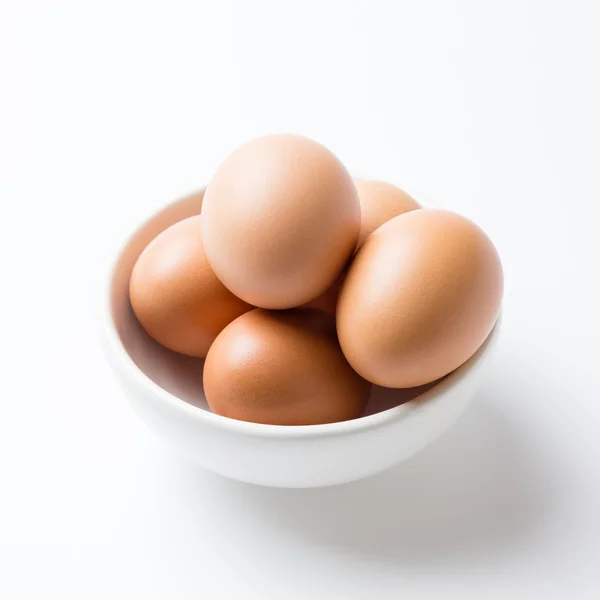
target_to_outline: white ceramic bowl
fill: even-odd
[[[133,265],[144,247],[160,232],[177,221],[199,212],[203,193],[201,191],[171,204],[147,220],[133,233],[120,252],[111,271],[103,307],[102,326],[104,347],[110,364],[136,412],[157,433],[205,468],[234,479],[268,486],[285,487],[315,487],[344,483],[374,474],[408,458],[431,443],[452,426],[474,395],[481,380],[499,330],[499,322],[482,347],[468,362],[435,385],[414,391],[384,389],[375,387],[365,417],[351,421],[311,426],[274,426],[237,421],[211,413],[201,390],[203,361],[170,352],[153,341],[138,324],[129,303],[128,284]]]

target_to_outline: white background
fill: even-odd
[[[0,437],[0,597],[82,599],[315,598],[600,598],[600,291],[600,15],[597,1],[396,2],[121,2],[0,0],[0,306],[2,357]],[[138,221],[161,204],[202,185],[222,158],[243,140],[272,131],[291,131],[315,137],[336,152],[353,172],[389,179],[424,201],[459,211],[479,221],[498,245],[507,273],[504,331],[493,373],[473,406],[450,433],[409,463],[369,480],[339,488],[301,491],[268,490],[230,482],[180,462],[136,419],[110,375],[97,344],[95,313],[110,254]]]

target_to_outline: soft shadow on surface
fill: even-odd
[[[525,432],[501,411],[502,393],[491,385],[482,391],[454,428],[435,444],[407,462],[379,475],[354,483],[330,488],[299,490],[271,489],[234,482],[217,476],[205,475],[191,464],[181,465],[180,482],[184,482],[186,501],[206,505],[215,500],[234,519],[251,519],[254,523],[316,545],[392,563],[419,564],[441,563],[469,565],[508,553],[532,533],[544,518],[553,495],[548,488],[550,477],[534,454]]]

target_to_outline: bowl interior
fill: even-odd
[[[150,337],[141,326],[134,315],[129,299],[129,281],[133,267],[142,250],[161,232],[173,224],[183,219],[200,213],[204,190],[200,190],[169,205],[142,224],[125,245],[114,267],[110,292],[110,299],[112,318],[116,331],[125,350],[136,365],[148,378],[167,392],[183,401],[205,410],[210,410],[206,401],[202,383],[204,359],[194,358],[175,353],[161,346]],[[386,410],[415,398],[435,385],[436,382],[417,388],[398,390],[374,386],[365,414],[367,416]]]

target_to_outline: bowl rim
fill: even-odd
[[[157,214],[188,199],[193,194],[189,193],[149,213],[118,247],[109,264],[109,268],[104,281],[100,320],[102,341],[105,352],[113,365],[115,360],[121,372],[141,391],[151,395],[188,417],[199,420],[230,432],[259,437],[284,438],[305,438],[346,435],[381,427],[397,421],[406,419],[418,412],[426,411],[443,398],[447,391],[462,385],[473,371],[477,370],[496,344],[499,335],[502,312],[497,318],[491,331],[479,349],[464,363],[445,377],[441,381],[412,400],[377,413],[345,421],[313,425],[276,425],[247,422],[220,415],[191,404],[165,390],[157,384],[137,366],[127,351],[117,331],[112,314],[112,289],[116,268],[128,244]],[[206,187],[198,189],[196,193],[203,191]]]

